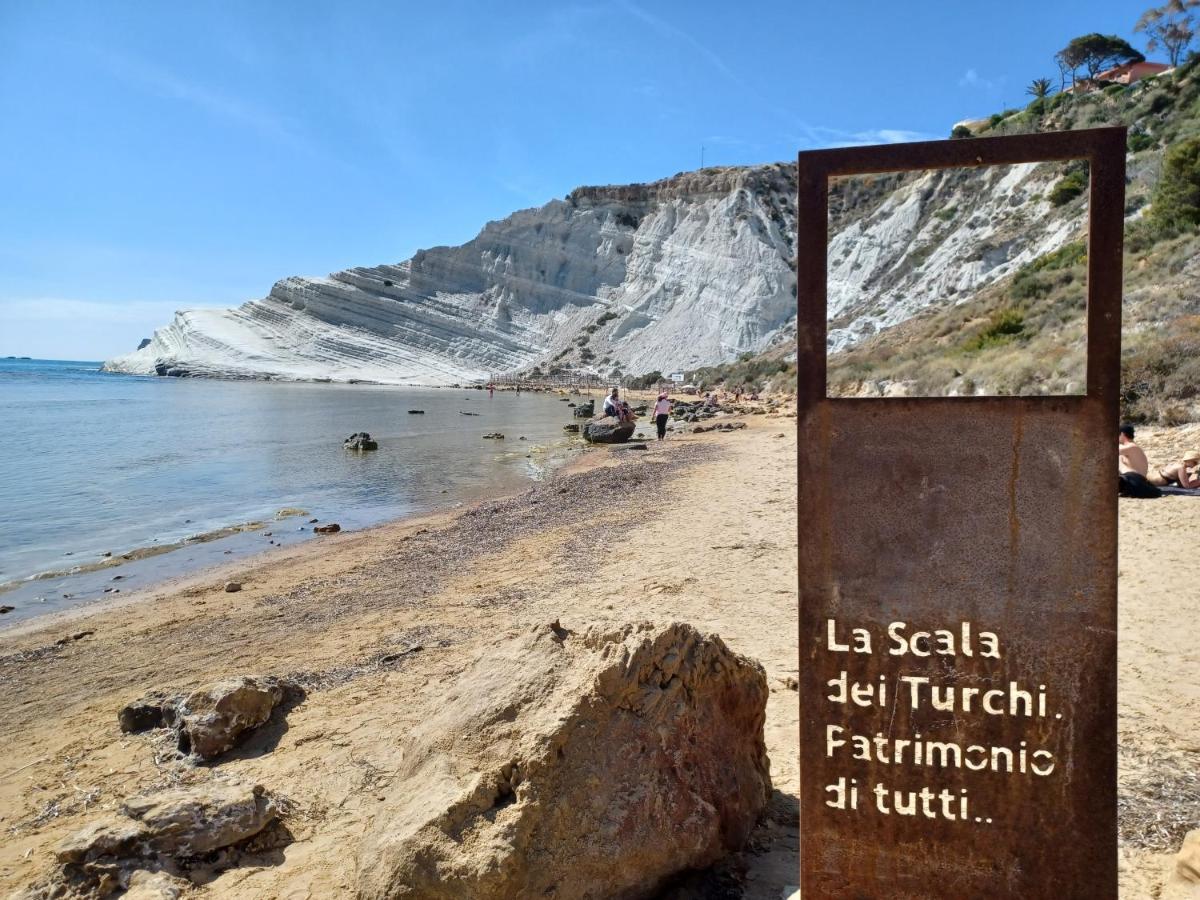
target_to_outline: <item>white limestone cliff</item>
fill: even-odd
[[[721,362],[788,338],[795,326],[795,166],[775,164],[745,168],[710,168],[643,185],[580,188],[560,200],[487,224],[476,238],[461,246],[424,249],[403,263],[341,271],[324,278],[290,277],[275,283],[268,296],[233,309],[181,311],[142,348],[104,363],[107,370],[137,374],[428,384],[448,384],[484,378],[488,373],[560,366],[606,374],[678,370]],[[895,177],[831,193],[830,281],[831,347],[842,347],[935,303],[952,301],[1070,239],[1072,228],[1038,196],[1058,176],[1047,167],[1014,167],[1008,170]],[[955,215],[939,218],[931,212],[949,207]],[[977,258],[962,266],[965,251]]]

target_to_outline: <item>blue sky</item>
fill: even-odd
[[[419,247],[465,242],[488,220],[562,196],[577,185],[653,180],[699,166],[737,164],[791,159],[799,148],[945,137],[954,121],[1024,104],[1030,79],[1057,75],[1052,56],[1072,36],[1091,31],[1130,33],[1145,4],[1102,1],[976,3],[656,2],[645,0],[601,2],[210,2],[196,3],[0,0],[0,354],[96,359],[131,349],[178,308],[232,305],[265,294],[278,277],[403,260]]]

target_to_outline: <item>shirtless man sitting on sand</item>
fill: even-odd
[[[1185,452],[1180,460],[1168,465],[1157,468],[1147,476],[1151,482],[1157,486],[1179,485],[1179,487],[1191,489],[1200,487],[1200,472],[1196,472],[1200,464],[1200,451],[1190,450]]]
[[[1118,442],[1118,465],[1120,474],[1134,473],[1147,478],[1149,467],[1148,460],[1145,453],[1134,441],[1134,429],[1132,425],[1125,424],[1120,427]]]

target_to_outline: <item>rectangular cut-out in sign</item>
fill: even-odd
[[[801,839],[802,896],[807,900],[858,898],[1115,898],[1117,894],[1116,750],[1116,498],[1114,442],[1118,413],[1125,130],[1110,129],[816,151],[799,154],[798,282]],[[828,178],[838,175],[1085,158],[1090,165],[1086,393],[1078,397],[826,398],[826,266]]]

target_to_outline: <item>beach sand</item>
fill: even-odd
[[[774,900],[798,880],[797,733],[796,529],[795,418],[748,415],[743,432],[677,436],[644,452],[596,450],[547,482],[516,498],[287,548],[233,569],[205,573],[146,595],[0,631],[0,829],[0,888],[13,889],[32,883],[51,869],[53,844],[127,796],[167,785],[207,781],[215,770],[175,762],[164,734],[121,735],[116,710],[150,688],[182,689],[229,674],[275,674],[296,677],[309,691],[305,700],[226,757],[215,771],[254,780],[289,801],[286,824],[295,841],[258,865],[228,870],[196,892],[197,897],[344,897],[354,885],[354,854],[400,757],[407,728],[437,708],[453,679],[501,635],[556,619],[570,629],[642,619],[690,622],[764,664],[770,686],[766,737],[776,792],[749,851],[738,862],[749,899]],[[1200,654],[1197,649],[1200,499],[1167,498],[1121,502],[1121,691],[1122,793],[1127,799],[1122,897],[1158,897],[1182,835],[1175,824],[1155,832],[1153,803],[1165,804],[1194,781],[1200,744]],[[1176,438],[1166,432],[1146,439],[1151,455]],[[1196,801],[1170,817],[1200,816]],[[230,578],[245,584],[239,594],[222,591]]]

